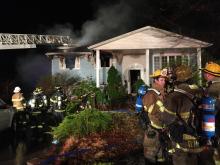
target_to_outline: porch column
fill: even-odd
[[[96,50],[96,87],[99,88],[100,86],[99,74],[100,68],[100,50]]]
[[[145,78],[145,82],[148,86],[150,84],[149,77],[149,49],[146,49],[145,56],[146,66],[145,64],[146,70]]]
[[[197,48],[197,69],[198,71],[201,67],[201,48]],[[202,85],[202,76],[200,71],[199,74],[199,80],[198,84],[201,85]]]

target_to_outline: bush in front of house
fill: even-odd
[[[88,100],[92,107],[93,107],[97,106],[94,104],[99,104],[97,105],[104,104],[108,104],[106,93],[107,92],[103,91],[99,88],[97,88],[95,82],[91,80],[82,80],[84,81],[79,81],[78,83],[73,85],[72,88],[72,94],[78,97],[78,98],[83,97],[87,97]]]
[[[106,91],[109,98],[111,102],[111,103],[116,102],[118,101],[116,100],[121,100],[123,98],[127,95],[126,92],[124,85],[123,87],[121,76],[117,69],[113,66],[112,65],[108,72],[107,85]]]
[[[59,140],[62,139],[66,138],[72,135],[75,137],[81,137],[94,133],[105,131],[111,129],[112,121],[112,115],[109,113],[99,111],[95,109],[86,109],[80,112],[67,116],[66,116],[62,123],[57,127],[53,127],[52,130],[53,137]]]
[[[76,101],[72,101],[68,103],[65,109],[66,115],[70,115],[76,113],[79,107],[80,101],[81,100],[74,100]]]

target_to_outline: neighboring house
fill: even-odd
[[[205,42],[180,35],[167,31],[149,26],[124,34],[102,42],[89,46],[87,51],[79,51],[73,50],[62,53],[50,53],[53,57],[52,62],[52,74],[65,71],[71,74],[77,74],[83,78],[87,78],[89,77],[95,80],[98,88],[102,84],[106,84],[107,80],[107,72],[110,66],[114,65],[121,74],[123,82],[127,84],[128,93],[132,93],[132,85],[140,78],[144,80],[146,84],[150,84],[149,75],[157,69],[178,64],[186,64],[193,67],[195,69],[201,68],[201,59],[202,51],[201,49],[212,45],[212,44]],[[75,64],[71,69],[67,69],[68,58],[72,60]]]

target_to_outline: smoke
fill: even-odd
[[[51,29],[47,30],[47,34],[66,35],[71,36],[77,45],[90,45],[122,34],[144,26],[149,25],[146,23],[153,19],[151,15],[152,10],[148,1],[149,0],[135,0],[137,1],[129,0],[118,0],[120,1],[115,0],[109,4],[103,3],[101,4],[97,2],[93,4],[95,12],[93,18],[95,19],[87,20],[82,24],[81,29],[74,29],[73,24],[78,23],[73,21],[72,23],[61,24],[57,24],[53,27]]]
[[[53,35],[69,36],[74,40],[76,41],[79,36],[79,31],[75,30],[74,29],[73,25],[70,23],[66,23],[64,24],[56,24],[51,28],[46,31],[46,34]]]
[[[96,19],[87,21],[82,25],[82,29],[81,33],[82,37],[78,39],[78,43],[81,45],[85,45],[106,39],[113,36],[120,34],[126,31],[128,27],[129,23],[129,19],[131,12],[131,7],[122,1],[119,2],[119,3],[108,6],[103,6],[99,8],[95,16],[95,18]]]
[[[35,88],[40,79],[45,78],[45,77],[50,75],[51,73],[50,74],[51,67],[49,59],[44,55],[43,54],[39,54],[35,52],[31,52],[33,53],[30,53],[17,59],[16,65],[17,77],[16,79],[21,81],[21,83],[25,88],[28,92],[32,89]]]
[[[94,42],[102,41],[102,40],[127,32],[130,22],[129,18],[131,15],[131,7],[126,3],[122,0],[120,2],[116,3],[115,4],[98,6],[97,12],[94,15],[94,19],[92,20],[87,20],[82,24],[81,29],[82,30],[76,30],[71,23],[62,24],[57,24],[46,32],[48,34],[64,35],[68,35],[72,37],[75,41],[77,45],[81,45],[81,46],[90,44],[94,44]]]

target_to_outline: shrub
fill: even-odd
[[[55,138],[58,139],[62,139],[68,137],[72,135],[76,137],[81,137],[94,133],[109,130],[111,127],[112,119],[112,115],[109,113],[99,111],[95,109],[85,109],[85,110],[78,113],[67,116],[65,118],[61,124],[57,127],[53,127],[52,129],[52,133]]]
[[[92,107],[96,106],[95,105],[95,100],[97,104],[105,104],[107,102],[106,99],[107,96],[106,96],[105,92],[101,91],[100,88],[97,88],[95,82],[90,80],[84,80],[79,82],[73,86],[72,87],[72,91],[73,95],[80,97],[80,96],[84,96],[84,98],[87,94],[88,96],[88,98],[87,98]]]
[[[108,72],[108,76],[107,81],[108,82],[107,89],[106,88],[108,96],[111,101],[116,100],[118,99],[126,96],[126,91],[123,85],[122,84],[121,76],[118,71],[114,66],[111,66],[111,67]]]
[[[76,101],[72,101],[68,103],[66,109],[65,110],[68,116],[69,115],[70,115],[76,112],[79,107],[78,107],[80,103],[80,101],[78,100],[74,100]]]

